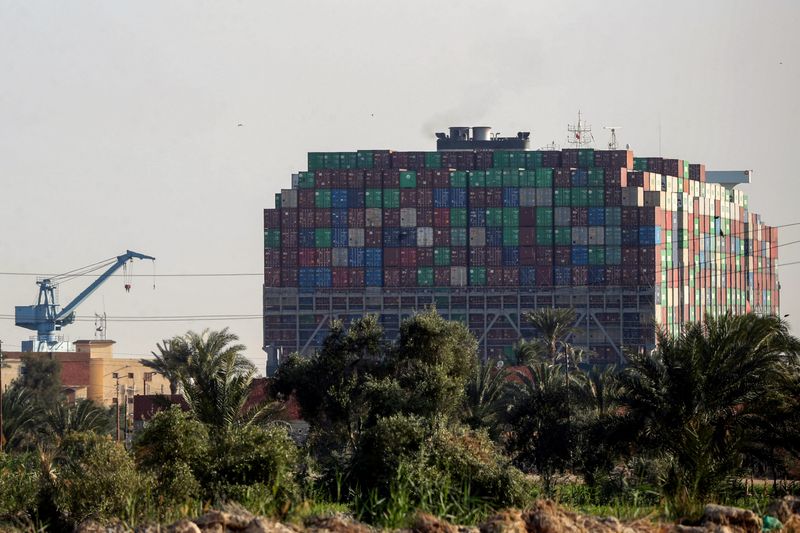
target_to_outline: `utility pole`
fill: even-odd
[[[115,400],[116,410],[116,442],[120,442],[120,413],[119,390],[119,377],[118,373],[114,373],[113,376],[116,380]]]
[[[4,449],[5,440],[4,436],[3,415],[3,392],[2,373],[2,369],[4,364],[3,359],[2,344],[2,340],[0,340],[0,450]]]

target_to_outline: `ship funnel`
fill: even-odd
[[[491,132],[491,127],[483,127],[485,126],[478,127],[476,126],[472,128],[472,136],[473,140],[478,141],[486,141],[490,140]]]

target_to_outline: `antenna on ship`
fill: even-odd
[[[579,109],[578,114],[578,120],[576,125],[568,125],[568,130],[569,134],[567,140],[567,142],[577,148],[585,147],[591,145],[594,141],[591,129],[591,126],[582,121],[581,112]]]
[[[604,126],[604,129],[610,130],[611,134],[610,140],[608,144],[608,150],[616,150],[618,146],[616,134],[616,130],[621,128],[621,126]]]
[[[553,140],[551,143],[540,148],[540,150],[549,151],[558,151],[560,150],[560,146]]]

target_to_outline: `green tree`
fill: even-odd
[[[474,429],[484,428],[491,433],[497,430],[499,424],[503,417],[506,405],[507,382],[510,374],[502,365],[500,361],[489,360],[481,364],[467,385],[466,392],[466,404],[464,416],[465,423]]]
[[[570,308],[541,308],[525,314],[524,318],[536,329],[537,338],[533,341],[541,344],[540,353],[544,353],[552,363],[568,361],[562,361],[568,353],[566,349],[569,337],[575,332],[576,312]]]
[[[176,336],[171,339],[164,339],[161,344],[157,344],[158,353],[152,351],[153,359],[141,359],[143,365],[152,369],[163,376],[169,381],[170,394],[174,395],[177,394],[179,386],[184,378],[190,360],[191,354],[187,341],[182,336]]]
[[[26,448],[34,445],[36,438],[35,434],[40,422],[42,409],[33,392],[29,389],[15,384],[3,393],[3,430],[0,436],[0,451],[6,449],[17,450]]]
[[[689,324],[679,336],[670,336],[663,332],[658,334],[658,349],[651,353],[629,353],[629,364],[621,376],[624,392],[622,399],[626,418],[635,431],[631,432],[631,445],[657,455],[669,466],[663,480],[664,493],[676,509],[688,510],[695,504],[719,492],[726,481],[740,472],[744,450],[757,443],[759,423],[769,425],[772,407],[770,400],[775,394],[787,394],[787,376],[797,373],[798,340],[790,335],[786,323],[774,316],[760,317],[752,314],[736,316],[728,314],[718,317],[707,316],[704,323]]]
[[[89,431],[101,434],[108,432],[111,426],[111,421],[107,409],[87,399],[81,399],[72,404],[61,401],[56,403],[44,411],[42,418],[44,432],[49,438],[54,438],[57,442],[70,432],[85,432]]]
[[[13,386],[31,391],[40,404],[46,406],[51,405],[63,399],[61,379],[61,366],[60,362],[40,353],[30,352],[22,355],[22,371],[20,377],[14,382]]]

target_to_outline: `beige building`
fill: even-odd
[[[75,342],[75,352],[41,352],[41,356],[59,361],[61,365],[61,381],[68,398],[73,399],[87,398],[108,406],[112,405],[118,396],[120,403],[132,400],[134,395],[143,394],[169,394],[169,381],[142,364],[140,358],[117,358],[113,356],[114,341],[106,340],[80,340]],[[4,389],[23,371],[21,359],[25,352],[3,352],[2,384]]]

